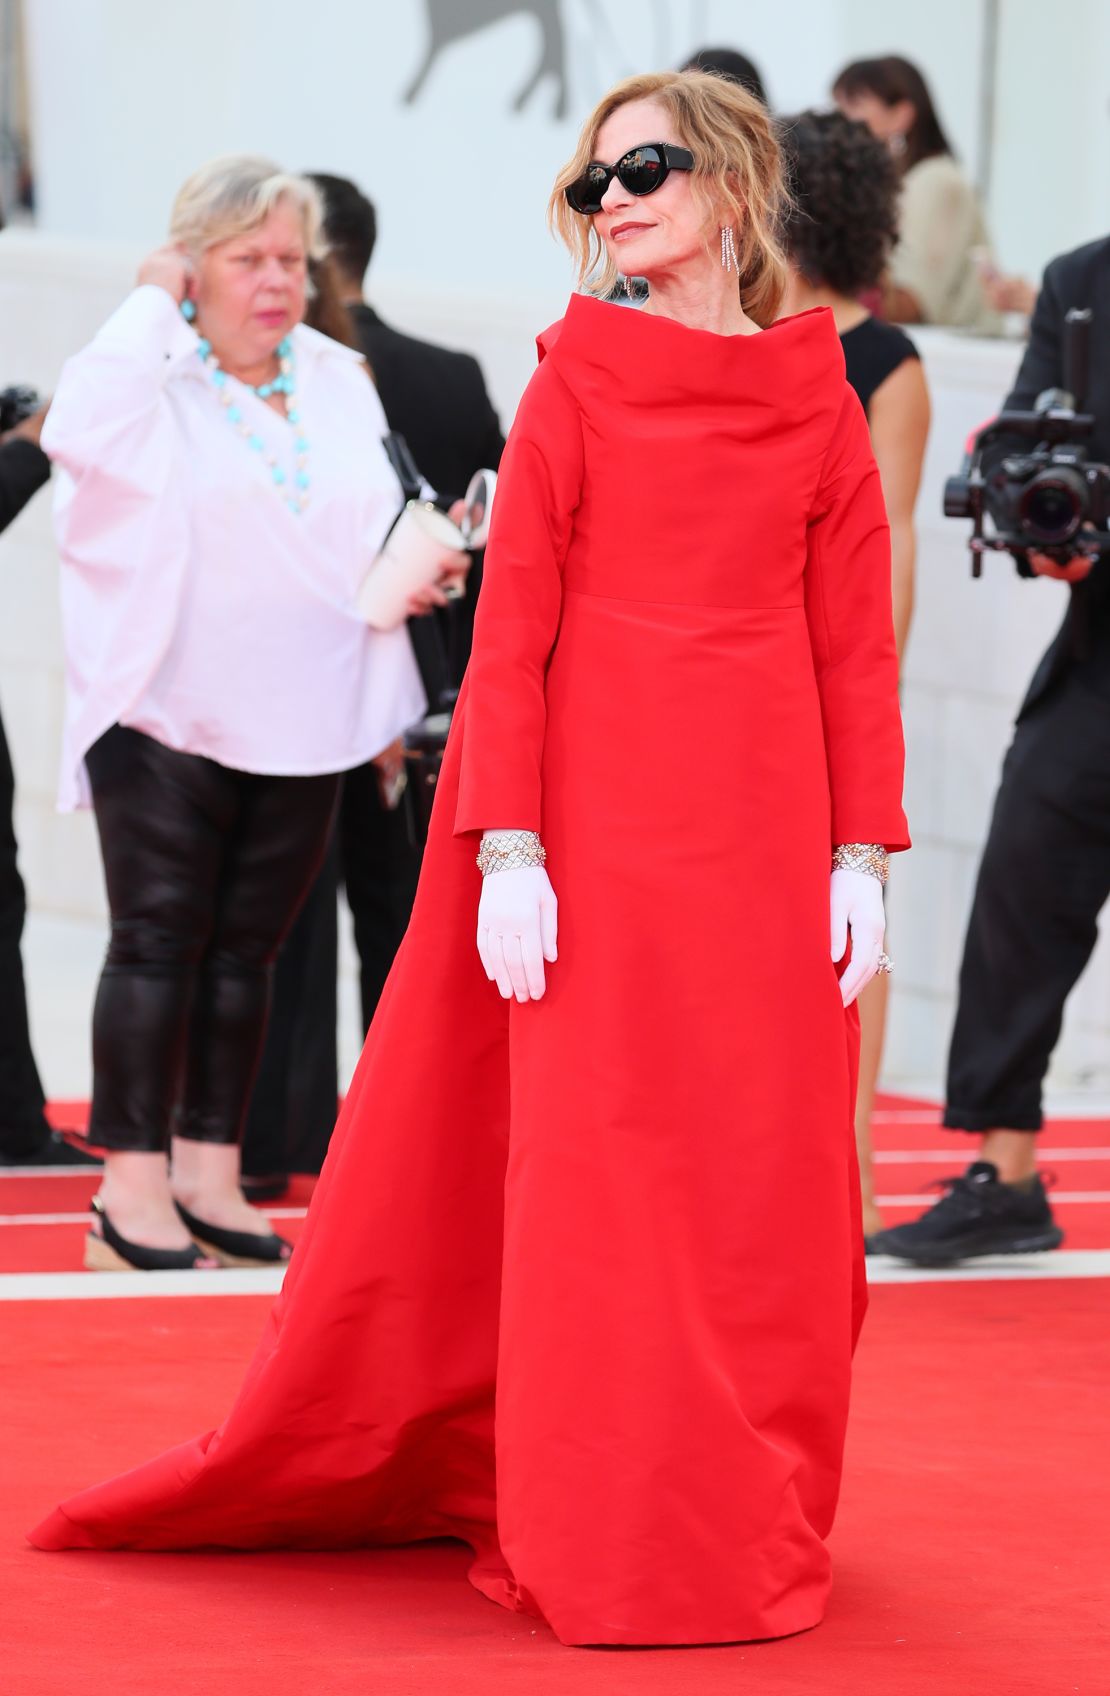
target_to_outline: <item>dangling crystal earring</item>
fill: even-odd
[[[196,308],[195,304],[191,298],[187,297],[181,301],[180,311],[186,321],[191,323],[196,318]]]
[[[631,300],[635,297],[634,280],[631,275],[627,275],[622,278],[622,286],[627,297]]]
[[[726,272],[734,270],[738,277],[740,269],[733,231],[731,226],[723,226],[721,230],[721,263]]]

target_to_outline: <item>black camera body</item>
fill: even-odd
[[[36,390],[27,386],[11,386],[0,390],[0,435],[8,432],[40,409],[42,401]]]
[[[1065,321],[1064,364],[1066,388],[1048,390],[1038,396],[1032,411],[1003,412],[971,438],[961,471],[945,483],[943,510],[946,516],[972,520],[972,574],[980,576],[983,553],[989,550],[1011,551],[1025,571],[1030,550],[1062,561],[1079,554],[1095,557],[1110,551],[1110,466],[1090,459],[1087,446],[1097,421],[1083,409],[1087,383],[1090,311],[1071,310]],[[983,451],[1001,436],[1028,438],[1029,452],[1010,452],[985,475],[982,467]],[[988,534],[983,525],[988,515],[994,528]]]

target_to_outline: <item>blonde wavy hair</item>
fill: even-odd
[[[278,165],[262,156],[228,155],[210,161],[187,179],[174,200],[170,223],[170,237],[198,255],[221,241],[247,234],[260,226],[279,202],[288,202],[299,217],[307,256],[318,261],[327,253],[322,237],[323,209],[319,191],[306,178],[282,171]]]
[[[653,99],[668,111],[678,141],[695,155],[690,186],[707,224],[707,252],[719,226],[732,225],[739,261],[739,289],[743,310],[763,328],[775,321],[785,290],[788,269],[780,234],[790,202],[781,155],[771,118],[763,104],[737,83],[699,70],[636,75],[621,82],[602,98],[583,126],[576,152],[557,177],[548,206],[548,223],[578,261],[578,284],[603,297],[613,291],[620,273],[594,230],[593,220],[574,212],[565,199],[565,188],[579,178],[596,154],[597,132],[613,113],[630,102]]]

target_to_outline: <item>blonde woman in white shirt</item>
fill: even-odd
[[[404,497],[381,444],[388,426],[360,356],[302,325],[308,255],[317,252],[320,210],[313,186],[262,159],[218,159],[186,182],[174,205],[170,243],[143,262],[135,290],[62,376],[43,437],[59,472],[57,502],[68,684],[60,807],[95,807],[113,927],[94,1012],[91,1141],[108,1152],[85,1255],[89,1267],[151,1269],[283,1261],[290,1251],[239,1191],[239,1134],[266,1024],[271,963],[324,853],[342,772],[375,757],[424,711],[424,695],[406,631],[372,632],[354,611],[355,594]],[[412,610],[443,598],[434,588]]]

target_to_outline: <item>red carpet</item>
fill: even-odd
[[[57,1496],[206,1426],[223,1412],[267,1306],[261,1298],[3,1304],[0,1325],[7,1380],[0,1583],[5,1696],[150,1696],[195,1690],[199,1696],[346,1696],[522,1692],[705,1693],[775,1692],[777,1696],[915,1696],[942,1691],[959,1696],[1104,1696],[1110,1685],[1110,1643],[1105,1636],[1106,1525],[1110,1522],[1110,1367],[1105,1284],[1090,1281],[878,1287],[861,1352],[846,1490],[835,1542],[838,1578],[829,1619],[817,1632],[776,1644],[653,1652],[568,1650],[482,1599],[464,1581],[465,1554],[450,1544],[381,1554],[238,1556],[40,1555],[21,1544],[20,1533]]]
[[[0,1696],[394,1696],[701,1696],[1109,1696],[1107,1527],[1110,1523],[1110,1301],[1105,1277],[1030,1280],[878,1285],[859,1358],[844,1499],[833,1543],[837,1578],[829,1619],[815,1633],[773,1644],[676,1651],[573,1651],[482,1599],[465,1581],[466,1553],[453,1545],[354,1555],[185,1556],[43,1555],[25,1546],[21,1532],[60,1496],[219,1421],[267,1312],[268,1298],[234,1296],[0,1302],[0,1334],[5,1384],[0,1510]],[[878,1130],[880,1193],[908,1194],[961,1164],[961,1143],[948,1163],[920,1158],[951,1146],[920,1107],[888,1100]],[[1053,1126],[1048,1142],[1070,1154],[1058,1166],[1060,1190],[1080,1196],[1110,1190],[1109,1127],[1092,1121]],[[82,1223],[0,1227],[6,1270],[61,1269],[79,1264]],[[83,1176],[3,1179],[0,1206],[6,1218],[83,1213],[93,1183]],[[1110,1248],[1110,1206],[1079,1200],[1058,1208],[1072,1247]]]

